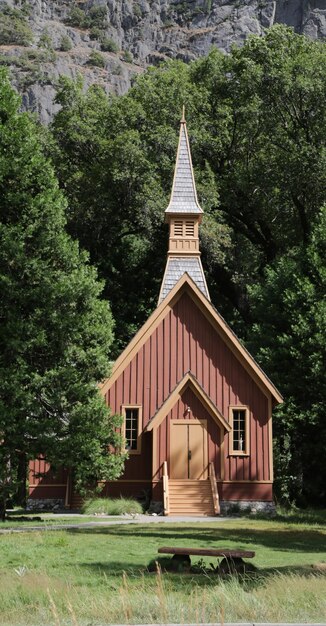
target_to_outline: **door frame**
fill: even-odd
[[[203,449],[204,462],[203,477],[196,479],[181,479],[184,480],[206,480],[208,477],[208,438],[207,419],[186,418],[186,419],[181,418],[181,419],[170,419],[169,440],[169,447],[168,470],[169,475],[171,478],[171,468],[172,470],[171,461],[171,444],[172,428],[174,424],[179,425],[201,425],[203,428],[206,434],[204,437],[204,451]]]

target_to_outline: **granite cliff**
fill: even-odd
[[[24,108],[35,111],[45,124],[50,121],[57,106],[53,102],[56,84],[60,75],[75,77],[81,73],[86,86],[95,83],[102,85],[109,92],[123,93],[129,88],[135,75],[143,71],[146,66],[171,58],[181,59],[187,62],[207,53],[213,45],[227,53],[233,43],[241,44],[250,34],[263,34],[264,30],[276,23],[283,23],[314,39],[324,39],[326,35],[326,0],[74,0],[0,0],[0,63],[10,68],[13,83],[22,95]]]

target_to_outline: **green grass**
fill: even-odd
[[[52,624],[57,626],[71,624],[82,626],[115,623],[173,623],[230,621],[285,622],[326,622],[326,526],[322,521],[310,523],[269,520],[241,519],[224,522],[199,523],[98,526],[79,530],[35,532],[1,536],[0,601],[1,624],[10,626]],[[145,567],[157,554],[158,547],[163,545],[210,547],[236,547],[256,550],[254,562],[259,571],[255,576],[220,578],[215,575],[171,574],[150,574]]]
[[[115,499],[111,498],[97,498],[86,501],[83,507],[83,513],[90,514],[122,515],[125,514],[140,514],[143,512],[142,507],[139,502],[131,498],[119,498]]]

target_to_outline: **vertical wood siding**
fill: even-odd
[[[229,456],[229,436],[225,434],[224,457],[225,481],[241,481],[245,480],[260,481],[270,480],[269,469],[268,418],[268,400],[243,366],[224,342],[188,294],[184,293],[144,344],[106,394],[106,400],[113,412],[120,413],[122,405],[129,404],[142,405],[142,429],[146,425],[188,371],[190,370],[227,421],[229,405],[244,405],[249,407],[250,417],[250,456]],[[157,457],[159,465],[167,458],[169,442],[169,423],[171,419],[181,419],[184,414],[186,403],[191,407],[192,414],[200,419],[208,419],[209,429],[209,459],[215,461],[217,476],[220,471],[220,434],[219,429],[195,395],[188,389],[173,408],[165,421],[160,425],[157,440]],[[124,479],[149,479],[152,475],[151,448],[151,432],[143,435],[141,455],[133,456],[127,461]]]
[[[67,471],[61,468],[60,468],[54,473],[49,464],[42,457],[30,461],[29,466],[29,497],[36,498],[65,498],[67,478]]]

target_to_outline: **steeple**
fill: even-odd
[[[170,202],[165,212],[166,215],[172,213],[176,214],[183,213],[194,215],[202,214],[203,212],[198,202],[193,170],[189,142],[183,107],[183,113],[180,125],[179,143],[177,153],[174,177]]]
[[[207,298],[210,299],[200,258],[199,241],[199,226],[202,217],[203,211],[198,202],[191,156],[184,111],[184,107],[181,121],[178,147],[170,202],[165,212],[165,217],[169,225],[169,241],[168,258],[159,298],[159,305],[183,274],[187,272]]]

